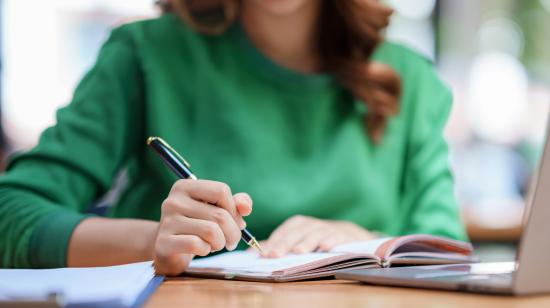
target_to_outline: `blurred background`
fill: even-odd
[[[453,171],[456,179],[456,192],[470,236],[487,259],[511,259],[521,232],[521,219],[529,188],[541,151],[550,101],[550,41],[547,33],[550,28],[550,0],[386,0],[387,4],[396,10],[387,33],[389,39],[409,46],[433,61],[436,65],[442,77],[453,90],[455,102],[446,133],[451,149]],[[0,155],[34,146],[42,129],[54,123],[55,110],[70,101],[73,89],[83,74],[93,63],[99,48],[113,26],[133,20],[155,16],[158,12],[151,0],[1,0],[0,60],[1,74],[0,110],[2,129],[0,136]]]

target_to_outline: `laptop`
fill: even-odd
[[[516,262],[504,262],[402,267],[377,269],[351,270],[338,271],[335,278],[353,280],[371,284],[404,287],[438,289],[482,293],[517,295],[523,295],[541,293],[550,293],[550,140],[550,119],[547,128],[545,145],[537,173],[531,186],[531,193],[526,205],[526,210],[523,219],[523,231],[517,253]]]

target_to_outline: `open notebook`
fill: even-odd
[[[383,238],[364,242],[357,242],[336,246],[329,252],[324,253],[318,252],[305,254],[291,255],[275,259],[263,258],[254,252],[241,251],[224,253],[216,256],[194,260],[184,274],[188,276],[258,281],[285,282],[333,276],[336,270],[354,268],[358,269],[388,267],[395,265],[443,264],[473,262],[471,255],[473,248],[469,243],[426,235],[409,235],[407,236]]]

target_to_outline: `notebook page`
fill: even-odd
[[[345,253],[352,253],[371,254],[373,255],[378,248],[385,242],[389,240],[393,239],[393,237],[386,237],[382,238],[366,241],[353,242],[339,245],[332,248],[330,252]]]
[[[189,267],[190,269],[203,268],[212,268],[221,269],[227,271],[244,272],[265,273],[269,273],[294,267],[332,257],[342,255],[342,253],[321,253],[293,254],[278,258],[263,258],[255,252],[239,251],[225,253],[211,257],[193,260]]]

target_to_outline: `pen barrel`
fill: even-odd
[[[197,177],[193,174],[189,168],[189,164],[173,149],[165,142],[161,138],[157,137],[151,137],[147,140],[147,144],[159,155],[165,165],[169,167],[179,178],[184,179],[192,179],[197,180]],[[254,236],[246,229],[241,230],[241,238],[247,245],[255,247],[261,251],[261,249]]]
[[[241,230],[241,239],[246,243],[249,245],[250,245],[250,242],[254,240],[254,237],[246,228]]]
[[[160,157],[165,165],[169,167],[179,178],[184,179],[193,178],[191,179],[196,179],[196,178],[186,165],[178,159],[176,155],[169,150],[159,139],[152,139],[149,143],[149,145]]]

